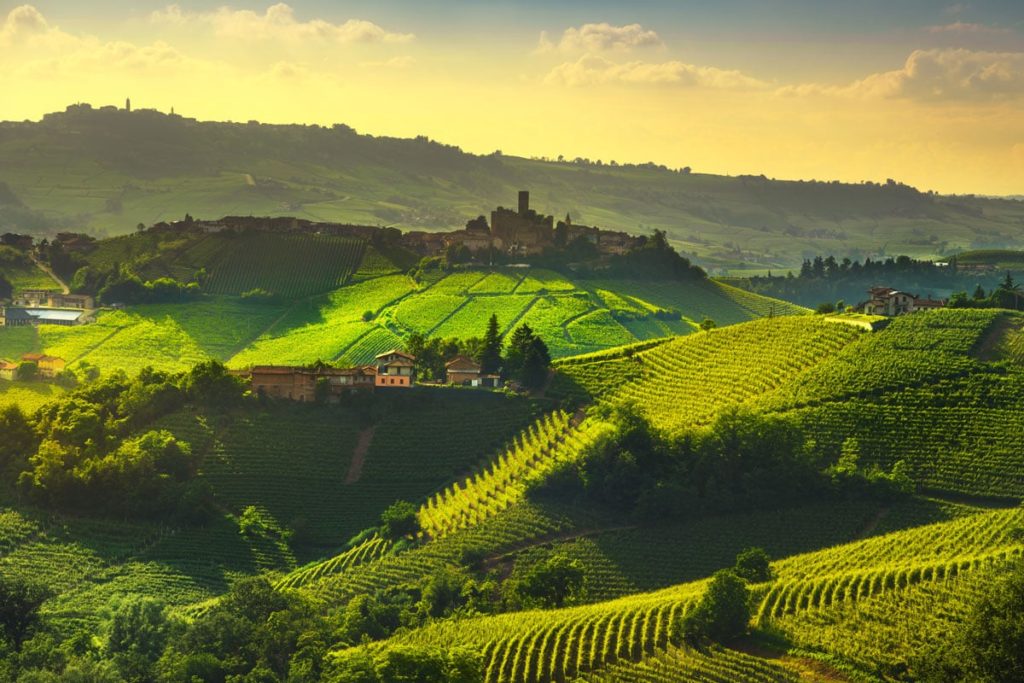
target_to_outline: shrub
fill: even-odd
[[[690,644],[696,644],[709,639],[723,644],[745,633],[750,619],[749,596],[748,589],[745,582],[731,570],[720,570],[713,575],[712,580],[697,606],[685,616],[681,624],[682,637]]]
[[[381,515],[381,535],[387,539],[396,540],[408,536],[414,535],[420,531],[420,527],[417,515],[417,508],[410,502],[400,500],[388,507]]]
[[[771,579],[770,559],[766,551],[759,547],[752,547],[746,549],[737,555],[733,571],[741,578],[753,583],[765,582]]]

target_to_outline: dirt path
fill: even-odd
[[[30,257],[37,267],[45,273],[60,286],[62,293],[66,295],[70,293],[70,289],[67,284],[63,281],[53,272],[51,268],[36,258],[34,254],[30,254]]]
[[[350,485],[359,481],[367,453],[372,443],[375,433],[376,427],[369,427],[361,431],[358,437],[357,443],[353,452],[353,457],[345,481],[346,485]]]

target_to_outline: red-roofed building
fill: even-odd
[[[39,376],[43,378],[51,379],[65,369],[67,363],[64,359],[43,354],[35,353],[27,353],[22,355],[22,361],[35,363],[38,368]]]
[[[415,379],[415,372],[414,367],[415,357],[397,350],[392,350],[376,356],[376,387],[395,387],[408,388],[414,385]]]
[[[11,381],[15,380],[18,368],[18,364],[5,359],[0,359],[0,379]]]
[[[946,305],[946,301],[920,297],[888,287],[874,287],[869,290],[869,300],[857,306],[864,314],[886,316],[891,317],[919,311],[941,308]]]

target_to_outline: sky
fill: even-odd
[[[155,108],[201,119],[349,125],[372,135],[427,136],[472,152],[658,163],[699,172],[858,182],[891,178],[940,193],[1024,194],[1024,1],[958,2],[901,1],[607,0],[303,0],[224,3],[186,0],[177,3],[46,0],[25,4],[0,1],[0,120],[36,119],[77,102],[120,105],[130,96],[135,108]]]

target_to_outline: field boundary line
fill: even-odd
[[[128,327],[118,327],[93,345],[89,347],[68,362],[72,363],[77,362],[96,351],[110,340]]]
[[[575,341],[568,329],[568,325],[596,311],[603,310],[599,307],[594,307],[593,302],[591,302],[592,308],[564,320],[560,324],[565,341],[570,344],[582,346]],[[609,310],[609,314],[611,309],[602,309],[605,310]]]
[[[424,333],[424,338],[429,338],[442,326],[470,303],[474,297],[467,295],[459,304],[458,306],[449,313],[440,321],[434,326]]]
[[[512,320],[505,328],[502,333],[503,335],[511,332],[519,321],[523,319],[529,312],[536,305],[540,298],[539,296],[535,295],[530,301]]]

